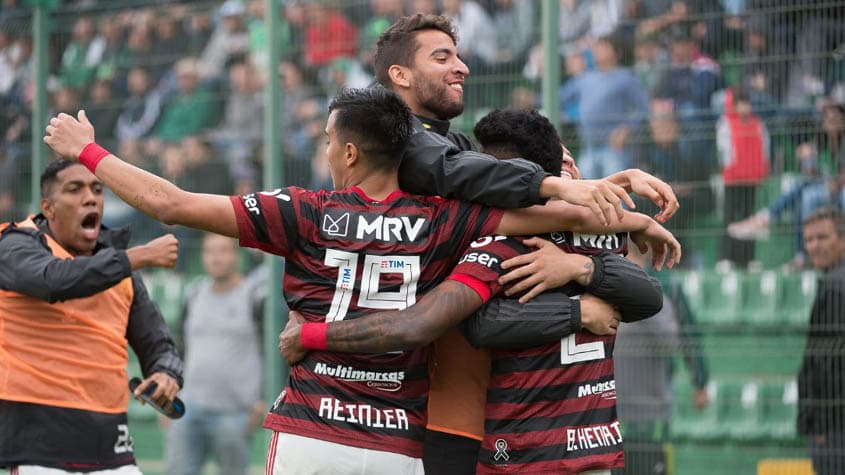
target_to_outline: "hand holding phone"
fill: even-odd
[[[152,399],[151,396],[155,391],[157,386],[154,380],[149,385],[145,391],[138,397],[164,415],[172,419],[176,419],[180,418],[184,415],[186,408],[184,403],[177,397],[166,407],[159,404]],[[130,393],[134,393],[136,389],[142,382],[140,378],[134,377],[129,382],[129,387]]]

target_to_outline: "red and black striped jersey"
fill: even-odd
[[[284,291],[289,307],[302,313],[309,321],[318,322],[356,318],[378,310],[401,309],[414,304],[417,298],[441,282],[453,268],[464,248],[477,237],[493,232],[501,219],[501,210],[449,199],[414,196],[398,191],[379,202],[369,198],[358,188],[335,192],[314,192],[293,187],[232,197],[238,224],[240,244],[286,257]],[[427,370],[428,348],[385,354],[341,354],[314,350],[291,370],[288,384],[265,421],[265,428],[353,446],[421,457],[428,387]]]
[[[557,473],[578,473],[582,471],[620,467],[624,465],[621,434],[617,417],[615,387],[612,353],[615,338],[611,336],[598,336],[583,330],[558,342],[519,350],[491,350],[492,365],[485,412],[485,432],[476,473],[515,473],[524,474]],[[498,279],[504,272],[499,265],[505,260],[530,251],[519,238],[483,237],[471,244],[450,277],[473,287],[485,301],[502,291]],[[626,253],[628,235],[583,235],[567,231],[544,236],[568,252],[591,254],[602,252]],[[572,283],[559,290],[575,297],[584,291],[579,285]]]

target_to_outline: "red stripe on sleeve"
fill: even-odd
[[[447,279],[456,281],[466,285],[476,292],[482,298],[482,304],[487,302],[491,297],[492,292],[489,283],[470,275],[458,273],[452,273],[447,278]]]

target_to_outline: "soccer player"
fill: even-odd
[[[435,349],[428,418],[439,424],[426,437],[438,436],[433,431],[453,435],[449,460],[432,459],[426,452],[426,470],[435,473],[474,473],[479,456],[478,444],[471,441],[483,438],[482,463],[485,457],[501,463],[514,473],[531,473],[545,470],[558,473],[578,473],[585,470],[621,466],[623,456],[613,393],[612,346],[617,320],[606,318],[617,311],[585,294],[580,305],[569,298],[588,292],[619,306],[627,322],[651,316],[663,305],[659,285],[635,265],[620,256],[627,246],[627,235],[588,236],[567,231],[552,233],[549,237],[558,247],[586,255],[569,254],[556,261],[561,285],[571,281],[553,306],[545,302],[531,319],[543,318],[535,326],[538,337],[520,328],[524,322],[511,319],[511,328],[493,331],[511,347],[523,347],[542,342],[547,344],[527,350],[493,352],[493,376],[487,396],[500,404],[487,403],[487,429],[482,431],[484,399],[490,371],[489,356],[472,350],[457,336],[446,334],[452,344]],[[469,246],[449,279],[408,309],[375,314],[359,320],[327,325],[325,346],[334,351],[390,351],[428,344],[503,290],[498,278],[504,273],[499,263],[530,250],[521,240],[498,236],[482,238]],[[553,126],[536,112],[495,111],[480,121],[475,130],[485,150],[505,159],[517,156],[535,156],[547,171],[561,171],[562,148]],[[310,333],[314,325],[299,327],[294,317],[280,337],[280,348],[289,363],[297,360],[311,343],[301,338],[301,332]],[[577,442],[597,435],[603,437],[600,450]],[[483,343],[492,330],[472,328]],[[527,422],[526,413],[543,417],[536,427]],[[569,156],[567,174],[577,178],[578,172]],[[585,402],[576,401],[589,386],[591,392],[594,385],[598,392],[583,395]],[[479,471],[502,469],[481,463]],[[511,433],[501,434],[500,418]],[[564,450],[559,446],[567,440],[572,441]]]
[[[374,61],[376,81],[400,96],[413,112],[413,131],[399,170],[400,188],[408,192],[458,198],[504,208],[523,207],[541,203],[548,198],[559,198],[571,203],[589,207],[605,223],[614,211],[621,216],[620,199],[633,208],[632,203],[625,190],[651,199],[662,210],[654,219],[663,223],[678,210],[678,201],[669,185],[647,174],[629,173],[616,174],[603,180],[568,181],[563,179],[556,173],[550,174],[528,160],[499,161],[489,155],[477,152],[476,146],[465,134],[450,129],[449,120],[462,113],[464,82],[470,71],[457,55],[455,29],[448,17],[428,14],[416,14],[400,18],[381,35],[377,43]]]
[[[449,121],[463,112],[464,82],[470,71],[457,55],[455,31],[449,17],[424,14],[417,14],[400,18],[379,37],[374,58],[374,69],[377,82],[397,93],[414,112],[414,129],[399,170],[400,186],[406,191],[460,198],[506,208],[536,204],[545,198],[558,197],[569,202],[588,206],[603,219],[619,207],[620,186],[652,200],[663,210],[654,218],[663,223],[679,209],[677,199],[669,186],[656,178],[633,170],[613,175],[604,180],[571,181],[562,179],[556,171],[550,174],[534,163],[535,157],[502,161],[478,152],[472,141],[463,133],[450,129]],[[443,432],[435,420],[430,420],[426,447],[427,459],[440,461],[453,460],[475,449],[475,444],[465,449],[460,448],[463,438],[454,437],[456,431]],[[436,343],[437,347],[461,346],[460,338],[455,332]],[[466,406],[479,406],[469,400]]]
[[[505,211],[443,198],[411,196],[399,190],[397,169],[411,132],[411,113],[399,97],[383,88],[343,90],[330,104],[326,129],[328,162],[336,192],[313,192],[294,187],[230,197],[186,192],[169,182],[120,160],[94,143],[94,129],[81,110],[77,119],[63,113],[50,121],[45,142],[63,156],[79,159],[123,200],[156,219],[169,224],[181,224],[240,239],[240,244],[287,257],[285,295],[289,306],[315,322],[353,319],[377,309],[404,308],[444,279],[464,248],[477,237],[494,234],[525,234],[575,226],[585,231],[604,229],[587,208],[556,202],[539,207]],[[399,354],[376,355],[342,355],[317,351],[291,372],[289,382],[264,424],[276,432],[269,450],[268,463],[274,473],[420,473],[427,390],[426,348]],[[675,242],[673,237],[650,217],[628,212],[609,228],[642,229],[660,246]],[[309,338],[318,346],[322,337],[319,325]],[[323,457],[330,450],[336,457]]]
[[[178,240],[169,234],[146,244],[125,249],[130,236],[126,230],[110,230],[101,225],[103,206],[102,183],[82,165],[64,160],[51,161],[41,176],[41,213],[18,223],[0,224],[0,342],[0,467],[10,467],[14,474],[26,475],[78,473],[140,475],[127,425],[128,379],[126,372],[129,344],[138,356],[145,379],[135,391],[136,397],[155,383],[151,398],[160,405],[170,405],[182,383],[182,363],[164,320],[150,298],[136,270],[147,267],[174,267],[178,252]]]

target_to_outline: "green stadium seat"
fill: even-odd
[[[762,411],[762,426],[768,436],[774,440],[792,440],[796,438],[796,425],[798,390],[796,381],[792,380],[787,382],[772,382],[761,385],[760,396]]]
[[[765,271],[761,273],[750,273],[742,276],[742,287],[743,303],[740,318],[744,321],[757,325],[773,325],[777,323],[778,317],[777,305],[778,277],[777,273],[773,271]]]
[[[732,325],[740,323],[742,289],[740,275],[736,272],[721,273],[709,272],[703,275],[702,287],[703,301],[702,307],[697,310],[702,324],[727,325]]]
[[[787,274],[782,276],[781,292],[779,294],[780,299],[777,306],[780,310],[780,320],[785,323],[802,327],[806,327],[809,321],[809,317],[816,290],[816,276],[814,272],[806,271],[801,273]]]
[[[675,386],[674,414],[670,424],[670,435],[673,440],[718,440],[721,436],[720,424],[717,417],[716,405],[711,403],[701,410],[696,410],[692,405],[692,386],[686,382],[678,382]],[[716,381],[711,380],[707,388],[711,401],[715,400],[720,389]]]
[[[743,381],[741,382],[722,382],[715,403],[718,416],[719,426],[724,435],[730,439],[744,441],[763,439],[764,431],[760,423],[761,417],[761,410],[759,402],[759,383],[755,381]]]

